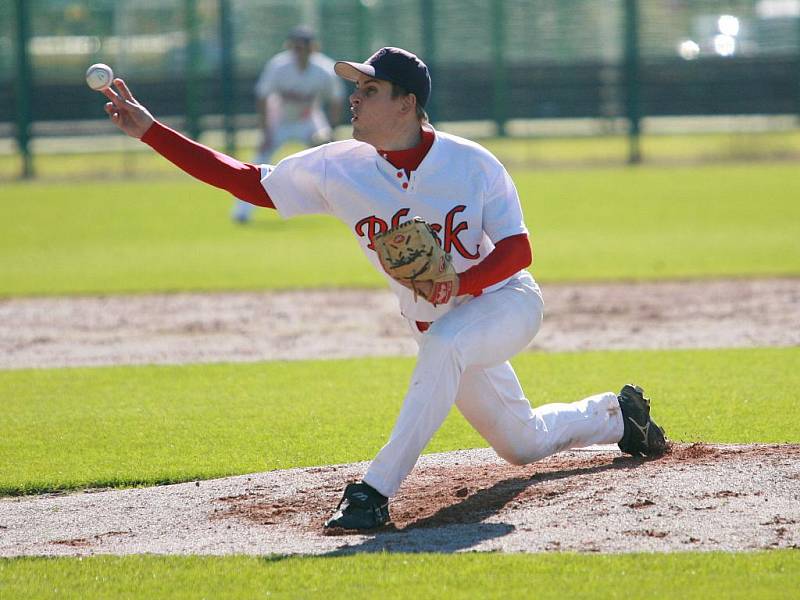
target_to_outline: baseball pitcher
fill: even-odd
[[[416,56],[400,48],[385,47],[363,62],[336,62],[335,73],[356,85],[349,99],[354,139],[326,144],[292,155],[275,166],[243,163],[189,140],[159,122],[136,100],[123,80],[115,79],[116,90],[106,90],[106,112],[119,128],[142,141],[195,177],[230,192],[252,204],[277,210],[284,219],[306,214],[329,214],[344,222],[373,266],[384,275],[419,346],[418,358],[401,409],[390,436],[359,482],[350,483],[325,527],[362,530],[380,527],[390,521],[388,505],[454,404],[503,459],[515,464],[526,464],[563,450],[613,442],[630,455],[659,456],[669,447],[663,431],[650,417],[650,404],[640,387],[628,384],[618,394],[606,391],[572,403],[551,403],[532,409],[508,360],[531,343],[542,322],[543,302],[539,287],[526,269],[532,262],[531,247],[515,184],[502,164],[487,149],[465,139],[438,131],[430,125],[424,108],[432,92],[428,67]]]

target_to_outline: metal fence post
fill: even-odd
[[[493,0],[492,5],[492,34],[493,66],[494,72],[493,77],[494,87],[493,110],[498,136],[506,137],[507,105],[506,101],[508,92],[507,87],[507,78],[505,60],[505,19],[504,0]]]
[[[187,36],[185,73],[186,81],[185,95],[186,109],[186,128],[191,139],[199,139],[201,133],[199,107],[199,57],[200,53],[199,34],[199,23],[196,0],[184,0],[184,19]]]
[[[430,69],[432,78],[431,94],[425,109],[431,121],[436,120],[438,106],[435,83],[437,80],[435,73],[435,68],[437,57],[434,8],[434,0],[420,0],[420,8],[422,20],[423,40],[423,52],[422,59]]]
[[[794,72],[797,76],[795,90],[795,109],[796,111],[795,126],[800,125],[800,68]],[[794,57],[796,60],[800,60],[800,19],[797,19],[797,24],[795,32],[796,36],[795,42],[798,46],[794,53]]]
[[[357,45],[359,53],[359,60],[366,60],[372,54],[370,28],[370,9],[368,5],[360,0],[355,0],[356,4],[357,23],[356,24]]]
[[[629,123],[629,146],[628,163],[633,164],[640,163],[642,159],[640,145],[640,121],[641,117],[640,94],[640,74],[639,65],[640,61],[638,31],[638,0],[625,0],[624,7],[625,50],[624,55],[624,76],[626,113]]]
[[[17,142],[22,162],[22,178],[30,178],[34,176],[32,157],[29,146],[30,136],[32,92],[31,85],[32,81],[30,59],[28,51],[28,43],[30,35],[30,22],[29,3],[25,0],[16,0],[15,4],[16,12],[16,82],[15,87],[16,109]]]
[[[220,78],[222,97],[223,127],[225,134],[225,150],[230,155],[234,155],[236,151],[236,132],[234,120],[235,112],[234,102],[235,98],[235,78],[234,74],[235,66],[235,42],[232,23],[232,15],[230,0],[219,0],[220,37],[221,49],[221,74]]]

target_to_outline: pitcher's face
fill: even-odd
[[[353,138],[370,144],[378,148],[389,148],[394,137],[401,128],[405,113],[403,106],[405,101],[403,96],[392,97],[392,84],[387,81],[377,79],[361,74],[356,82],[356,89],[350,96],[351,121],[353,128]]]

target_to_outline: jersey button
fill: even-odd
[[[402,178],[403,174],[402,172],[397,172],[397,174],[396,174],[398,178]]]
[[[402,184],[402,188],[405,189],[407,189],[409,185],[408,182],[403,182]]]

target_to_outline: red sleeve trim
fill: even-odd
[[[466,295],[479,296],[484,289],[509,277],[532,263],[532,252],[527,234],[520,234],[501,239],[483,261],[460,274],[458,295]]]
[[[274,204],[261,184],[261,172],[258,166],[242,162],[189,139],[159,122],[155,122],[140,139],[168,160],[192,176],[204,182],[227,191],[237,198],[262,207],[275,208]]]

